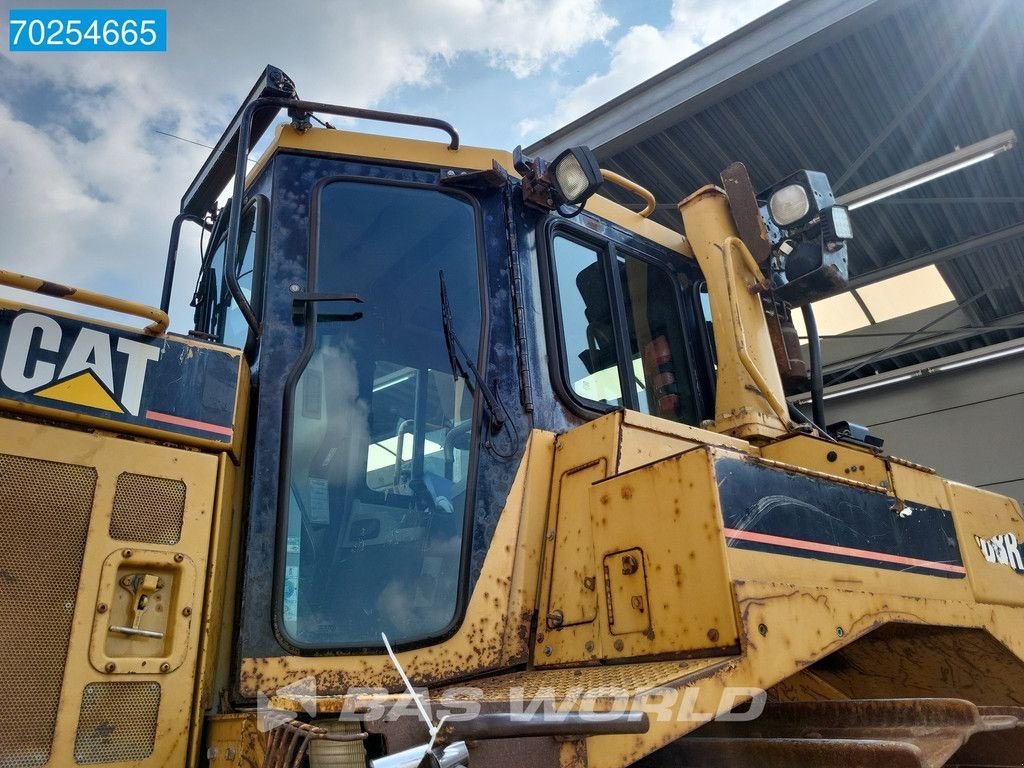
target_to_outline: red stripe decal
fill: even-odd
[[[145,417],[150,420],[204,431],[229,437],[233,437],[233,428],[213,424],[148,410]]]
[[[920,567],[965,575],[966,571],[964,566],[938,562],[860,549],[832,545],[736,529],[726,528],[722,530],[727,538],[743,540],[798,549],[859,558],[885,561],[903,565]]]

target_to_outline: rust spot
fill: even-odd
[[[74,293],[75,289],[71,287],[47,281],[42,281],[36,292],[42,294],[62,298]]]
[[[631,487],[627,486],[624,486],[621,491],[621,497],[626,500],[631,499],[633,495],[633,491]]]
[[[606,505],[610,502],[610,498],[608,494],[606,493],[601,495],[600,499],[600,503],[604,505]]]

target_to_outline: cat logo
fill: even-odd
[[[54,318],[40,314],[24,311],[13,320],[0,371],[0,382],[12,391],[50,400],[121,414],[139,415],[147,366],[160,358],[162,346],[149,344],[86,327],[80,328],[70,347],[64,337],[64,329]],[[120,378],[120,387],[115,380],[115,370]]]
[[[988,539],[975,536],[977,542],[987,562],[1007,565],[1018,573],[1024,574],[1024,562],[1017,539],[1013,533],[994,536]]]

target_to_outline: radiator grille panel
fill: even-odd
[[[183,482],[145,475],[123,472],[117,479],[109,532],[112,539],[136,541],[168,545],[177,543],[180,538],[184,512],[186,487]]]
[[[38,768],[49,759],[96,481],[94,468],[25,458],[0,453],[0,472],[5,490],[0,496],[0,642],[0,768]]]
[[[75,763],[90,764],[120,762],[145,759],[153,752],[161,692],[160,684],[152,682],[89,683],[84,689],[75,743]]]

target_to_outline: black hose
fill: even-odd
[[[801,308],[806,328],[810,362],[810,390],[812,406],[812,421],[824,427],[826,423],[823,394],[823,374],[821,354],[820,338],[813,310],[810,304],[805,304]]]

